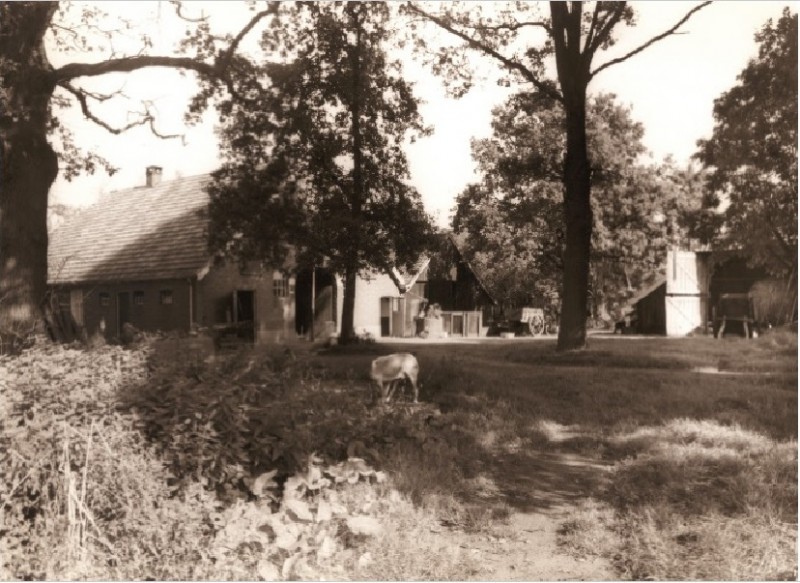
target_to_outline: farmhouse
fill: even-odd
[[[48,257],[48,280],[61,309],[90,335],[100,333],[111,339],[120,337],[125,323],[144,331],[210,329],[259,343],[289,342],[300,338],[326,338],[340,334],[343,302],[343,280],[324,266],[308,267],[289,265],[283,270],[268,268],[258,262],[230,263],[211,256],[207,246],[208,174],[161,182],[161,167],[147,167],[145,185],[103,195],[96,204],[71,216],[51,236]],[[357,279],[354,326],[357,333],[384,336],[444,335],[475,336],[484,333],[482,310],[495,303],[450,238],[442,253],[432,257],[422,257],[411,269],[365,274]]]
[[[239,265],[217,261],[208,253],[206,236],[208,195],[204,190],[210,176],[196,176],[161,182],[161,167],[147,167],[145,186],[105,194],[96,204],[75,214],[52,234],[48,256],[48,282],[56,293],[60,304],[88,334],[102,333],[109,338],[120,337],[123,325],[129,323],[141,330],[174,330],[187,332],[196,327],[229,326],[258,343],[283,341],[294,336],[294,279],[276,270],[262,268],[258,263]]]

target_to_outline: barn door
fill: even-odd
[[[380,317],[381,337],[387,337],[391,336],[392,328],[392,297],[382,297],[380,300]]]
[[[665,307],[666,315],[666,332],[668,336],[683,336],[698,329],[706,330],[709,315],[707,306],[709,275],[707,262],[695,253],[687,251],[670,250],[667,255],[667,274]]]
[[[708,282],[709,278],[707,262],[693,252],[685,251],[669,250],[667,257],[667,285],[666,294],[671,295],[706,295],[708,291]]]

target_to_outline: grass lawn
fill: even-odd
[[[314,351],[244,350],[204,363],[192,358],[158,358],[158,343],[126,350],[114,346],[90,351],[47,348],[0,361],[0,462],[7,470],[0,481],[0,579],[407,579],[462,580],[492,577],[474,553],[476,541],[511,541],[522,516],[542,516],[557,508],[559,549],[584,562],[602,559],[622,579],[793,579],[797,571],[797,334],[778,332],[754,340],[591,338],[589,350],[557,355],[550,340],[439,344],[368,344]],[[421,364],[421,405],[369,403],[368,364],[376,355],[411,350]],[[518,543],[521,555],[535,552]],[[537,578],[535,563],[526,576]]]
[[[328,370],[362,379],[376,353],[412,349],[421,363],[422,398],[437,404],[447,420],[447,433],[459,434],[446,465],[434,455],[415,459],[417,466],[434,468],[435,479],[402,477],[419,473],[401,462],[398,483],[419,500],[425,500],[426,492],[459,491],[462,500],[503,503],[529,510],[565,502],[576,505],[575,515],[562,527],[562,546],[579,555],[602,555],[613,562],[620,577],[638,579],[760,579],[793,578],[796,571],[797,494],[797,335],[781,332],[754,340],[697,338],[676,339],[592,338],[586,351],[556,354],[553,341],[436,345],[381,345],[337,349],[318,359]],[[578,456],[606,466],[602,472],[546,463],[558,455]],[[496,496],[487,498],[487,483]]]

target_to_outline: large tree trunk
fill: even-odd
[[[586,130],[586,94],[590,76],[591,53],[583,54],[581,48],[582,2],[550,2],[557,70],[563,97],[567,142],[563,179],[564,185],[564,202],[563,209],[566,228],[561,312],[557,349],[562,350],[579,349],[585,347],[592,226],[591,191],[591,170],[588,156]]]
[[[6,330],[30,330],[41,315],[40,308],[45,299],[47,275],[47,214],[48,192],[57,175],[58,165],[57,159],[43,132],[39,135],[32,131],[27,131],[11,138],[2,145],[2,195],[0,199],[0,322]]]
[[[7,3],[3,8],[3,30],[0,36],[0,59],[5,60],[0,88],[0,217],[0,331],[23,332],[32,330],[41,318],[41,306],[45,299],[47,280],[47,207],[49,190],[58,173],[57,156],[47,140],[49,104],[54,89],[43,39],[58,3]]]
[[[585,108],[575,103],[574,107],[567,107],[566,115],[567,131],[567,149],[564,172],[564,218],[566,227],[561,316],[557,346],[559,350],[585,348],[592,226],[591,191],[591,174],[586,143]]]
[[[362,43],[360,15],[362,8],[356,4],[347,4],[347,10],[355,30],[355,42],[350,52],[352,83],[352,93],[350,107],[353,163],[352,178],[352,187],[350,193],[350,211],[355,229],[352,234],[352,243],[345,271],[345,284],[341,334],[340,339],[342,343],[346,344],[355,341],[354,314],[356,291],[356,282],[358,271],[358,254],[361,247],[361,234],[357,226],[361,223],[364,197],[364,184],[362,170],[363,159],[361,127],[361,72],[362,63],[361,59]]]
[[[344,291],[341,330],[340,342],[344,344],[350,343],[355,339],[354,318],[354,314],[356,291],[357,269],[353,267],[346,269],[344,281]]]

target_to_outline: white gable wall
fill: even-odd
[[[400,292],[391,277],[385,274],[374,274],[368,279],[360,275],[356,281],[356,296],[354,314],[354,328],[357,335],[369,334],[376,338],[381,337],[380,308],[380,298],[385,297],[400,297]],[[341,335],[341,329],[343,302],[343,287],[341,283],[341,279],[337,277],[337,286],[341,293],[337,293],[337,332]]]

